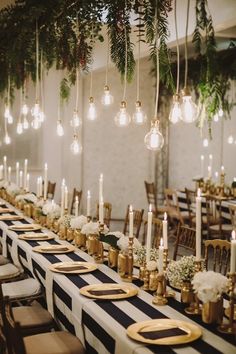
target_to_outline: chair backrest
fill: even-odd
[[[134,237],[138,238],[142,223],[143,219],[144,209],[139,210],[137,210],[139,209],[133,210],[134,219],[133,217],[134,228],[133,226]],[[128,235],[129,227],[129,210],[130,206],[128,205],[125,219],[123,232],[125,236],[127,233]]]
[[[112,204],[108,202],[104,202],[104,207],[103,205],[104,211],[104,224],[107,225],[108,229],[110,226],[111,216],[112,208]],[[97,214],[96,216],[98,221],[99,219],[99,203],[97,203]]]
[[[186,253],[186,249],[190,254],[194,255],[195,255],[196,249],[196,230],[184,225],[181,225],[181,223],[179,223],[177,231],[177,236],[174,249],[173,259],[176,260],[177,256],[190,255]],[[179,252],[181,248],[185,250],[185,254]]]
[[[231,220],[231,222],[234,230],[235,229],[236,231],[236,205],[229,205],[228,207],[230,212]]]
[[[144,181],[146,192],[147,199],[149,206],[151,203],[152,207],[153,214],[157,216],[157,200],[156,189],[154,183],[149,183],[146,181]]]
[[[207,240],[204,242],[205,246],[205,261],[206,269],[208,270],[212,269],[213,271],[222,273],[222,274],[226,275],[229,270],[230,256],[230,250],[231,244],[229,241],[220,239],[216,239],[212,240]]]
[[[48,181],[47,194],[47,198],[50,199],[54,199],[56,184],[56,182],[52,183],[53,182]]]
[[[192,219],[194,215],[193,208],[195,206],[196,192],[196,191],[191,190],[187,188],[185,188],[186,198],[187,204],[189,215],[190,226],[192,227]]]
[[[75,205],[76,197],[78,197],[78,210],[80,207],[82,196],[82,190],[80,190],[80,191],[75,188],[74,187],[72,197],[70,210],[70,214],[72,214],[72,216],[75,212]]]
[[[160,244],[160,240],[162,236],[162,227],[163,225],[162,220],[159,219],[154,217],[153,219],[152,217],[152,236],[153,234],[152,241],[152,247],[154,248],[158,248]],[[145,245],[146,243],[147,225],[147,220],[145,220],[144,223],[143,233],[142,244]]]
[[[183,217],[182,217],[179,205],[178,200],[177,192],[175,190],[168,188],[167,187],[164,191],[166,204],[168,209],[167,213],[172,219],[172,217],[178,219],[181,223],[183,226],[184,222]]]

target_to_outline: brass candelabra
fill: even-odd
[[[197,294],[194,294],[194,300],[190,305],[189,307],[185,308],[185,312],[188,314],[193,315],[197,315],[201,314],[201,309],[200,302],[197,296]],[[200,259],[199,261],[195,261],[195,273],[202,271],[202,262]]]

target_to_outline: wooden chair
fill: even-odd
[[[207,221],[208,239],[213,238],[229,238],[233,229],[232,225],[228,224],[222,223],[221,212],[221,201],[217,199],[213,196],[206,196],[206,211]]]
[[[21,329],[19,323],[15,322],[13,318],[10,303],[7,298],[5,298],[1,307],[1,310],[3,322],[3,331],[5,335],[8,354],[28,354],[38,352],[41,354],[55,354],[59,353],[64,354],[73,354],[75,353],[80,354],[84,354],[85,351],[79,339],[70,333],[66,331],[62,331],[42,333],[25,337],[23,338],[21,334]],[[37,348],[41,348],[37,352]]]
[[[135,210],[133,210],[134,216],[134,230],[133,228],[134,233],[134,237],[138,238],[142,223],[143,219],[144,209],[139,210],[137,209]],[[129,210],[130,206],[128,204],[125,220],[124,227],[123,231],[124,235],[128,234],[129,228]]]
[[[79,210],[82,198],[82,190],[80,190],[80,191],[75,188],[74,187],[72,197],[70,210],[70,214],[72,214],[73,215],[75,211],[75,205],[76,197],[78,197],[78,208]]]
[[[177,256],[189,255],[190,254],[195,255],[196,249],[196,230],[189,227],[185,225],[181,225],[181,223],[179,223],[177,231],[177,236],[174,249],[173,258],[175,261],[177,258]],[[180,247],[181,248],[186,251],[183,253],[179,253],[179,252]]]
[[[111,217],[112,208],[112,204],[108,202],[104,202],[104,223],[109,229],[110,225]],[[98,221],[99,219],[99,203],[97,203],[97,213],[96,217]]]
[[[153,218],[152,221],[152,236],[153,234],[152,241],[152,247],[154,248],[158,248],[160,244],[160,240],[162,236],[162,225],[163,227],[162,220],[161,220],[157,218]],[[142,244],[145,245],[146,243],[147,222],[147,220],[146,219],[144,222],[144,228]]]
[[[187,188],[185,188],[186,198],[188,210],[189,216],[189,223],[190,227],[195,227],[195,220],[196,222],[195,213],[193,211],[193,210],[195,207],[195,205],[196,191],[191,190]]]
[[[230,213],[232,226],[235,231],[236,229],[236,205],[230,205],[228,206]]]
[[[146,193],[147,199],[149,206],[151,203],[152,207],[152,211],[156,218],[160,214],[164,214],[162,213],[167,212],[167,207],[165,206],[157,206],[157,198],[156,189],[154,183],[149,183],[146,181],[144,181]]]
[[[56,183],[57,182],[53,183],[49,181],[48,180],[47,194],[47,198],[50,199],[54,199],[56,184]],[[44,180],[43,182],[43,187],[44,185]]]
[[[229,270],[230,258],[230,251],[231,243],[226,240],[216,239],[214,240],[207,240],[204,242],[205,246],[205,262],[206,268],[207,270],[211,269],[216,272],[219,272],[225,275],[226,275]]]
[[[189,215],[188,211],[180,211],[180,209],[178,201],[178,197],[176,191],[172,189],[168,189],[166,188],[164,192],[165,196],[166,203],[167,207],[167,212],[171,220],[174,221],[180,222],[182,225],[186,224],[189,219]]]

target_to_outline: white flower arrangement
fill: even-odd
[[[29,202],[35,204],[37,201],[38,200],[36,196],[32,193],[27,193],[25,194],[17,195],[15,199],[17,201],[15,202],[22,201]]]
[[[187,281],[191,282],[195,273],[195,257],[193,256],[183,256],[180,260],[176,261],[172,261],[168,264],[167,271],[167,276],[169,280],[170,284],[178,288],[181,287],[183,281]]]
[[[61,210],[60,206],[52,201],[48,201],[43,205],[42,210],[43,214],[48,216],[52,219],[57,218],[59,218],[61,211]]]
[[[14,197],[22,192],[21,191],[20,189],[16,184],[12,183],[6,187],[6,189],[7,193],[13,197]]]
[[[72,215],[65,214],[64,216],[63,214],[63,216],[59,218],[58,222],[61,226],[61,224],[66,227],[69,228],[70,228],[70,224],[72,216]]]
[[[129,242],[129,237],[124,235],[120,237],[117,242],[117,246],[119,247],[121,251],[126,252],[128,250]],[[133,249],[138,249],[142,246],[141,245],[137,238],[135,236],[133,239]]]
[[[8,181],[3,179],[3,180],[0,181],[0,188],[2,188],[6,189],[7,188],[9,184]]]
[[[199,299],[201,301],[204,303],[213,302],[217,302],[221,297],[223,292],[226,292],[228,287],[228,278],[219,273],[212,271],[205,271],[203,272],[197,272],[194,276],[192,282],[194,291],[196,292]]]
[[[157,268],[157,262],[153,260],[152,260],[148,262],[147,261],[147,266],[146,266],[148,271],[155,271]]]
[[[79,229],[81,230],[84,225],[88,223],[87,218],[86,216],[82,215],[81,215],[77,217],[72,217],[72,218],[70,222],[70,227],[73,229]]]
[[[82,227],[81,232],[81,233],[86,235],[87,237],[90,234],[97,234],[98,236],[99,232],[99,222],[95,222],[89,221],[91,222],[87,223]],[[103,234],[106,234],[109,230],[106,225],[104,225],[104,229]]]
[[[142,246],[134,250],[134,261],[141,265],[142,264],[144,264],[146,260],[146,246]],[[157,262],[158,258],[158,249],[156,248],[151,248],[150,253],[150,261],[154,261]]]
[[[36,203],[35,202],[36,207],[41,208],[43,208],[44,204],[48,202],[46,200],[46,202],[41,198],[42,199],[38,199]]]
[[[109,237],[111,235],[112,235],[119,239],[125,235],[121,232],[119,231],[113,231],[115,232],[110,232],[106,233],[106,235],[104,236]]]

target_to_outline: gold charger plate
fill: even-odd
[[[19,225],[13,225],[8,227],[9,230],[16,231],[36,231],[41,229],[42,227],[41,225],[35,224],[23,224]]]
[[[90,298],[97,299],[117,300],[124,299],[131,297],[136,296],[138,292],[138,289],[132,286],[127,284],[122,284],[104,283],[102,284],[94,284],[85,286],[80,289],[80,293],[85,296]]]
[[[91,272],[97,269],[98,268],[97,264],[79,261],[69,261],[67,262],[60,262],[52,264],[49,268],[51,271],[60,273],[77,274],[81,274]]]
[[[0,214],[5,213],[13,212],[15,210],[13,210],[9,208],[4,208],[0,207]]]
[[[54,239],[54,235],[49,235],[45,233],[31,233],[33,234],[28,233],[26,234],[22,234],[18,236],[18,239],[32,241],[45,241],[49,240]]]
[[[62,253],[62,254],[71,252],[75,251],[75,247],[74,246],[69,244],[67,245],[59,244],[61,245],[53,245],[37,246],[32,248],[33,250],[34,251],[40,253],[48,253],[53,254]]]
[[[0,221],[5,221],[3,220],[8,221],[17,221],[23,219],[24,219],[24,217],[19,215],[0,215]]]
[[[172,345],[183,344],[191,342],[197,339],[202,335],[202,331],[197,325],[184,321],[169,319],[157,319],[135,323],[131,325],[127,328],[127,335],[134,340],[148,344],[165,345]],[[160,337],[162,335],[160,331],[164,333],[162,338],[152,339],[142,336],[149,333],[155,333],[159,332]],[[175,335],[169,336],[171,332],[166,336],[167,331],[182,331],[186,332],[186,334]],[[139,333],[145,333],[142,335]]]

